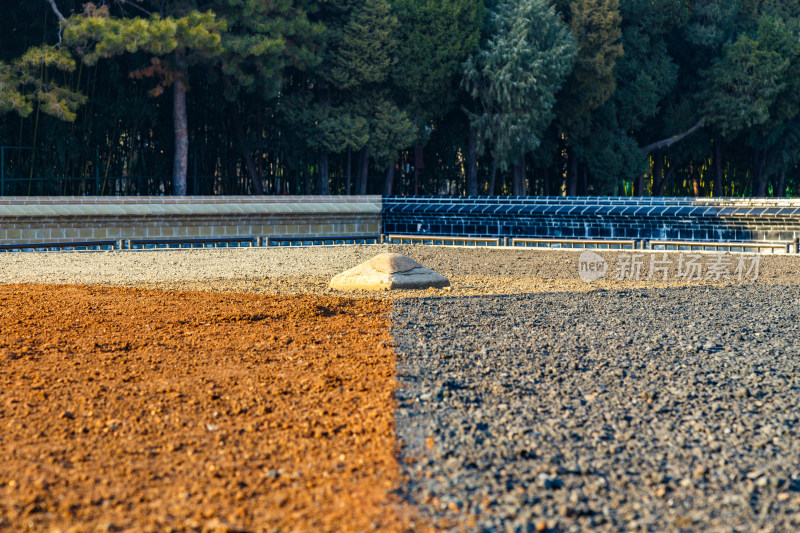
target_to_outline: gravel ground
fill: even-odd
[[[393,313],[394,335],[401,358],[397,425],[404,467],[410,479],[406,495],[440,526],[483,531],[628,531],[797,531],[800,527],[800,447],[797,406],[800,402],[800,347],[796,343],[800,305],[796,285],[753,285],[734,287],[696,287],[545,294],[420,299],[397,302]]]
[[[800,529],[800,440],[797,436],[800,393],[798,332],[800,256],[763,256],[757,282],[722,278],[679,283],[676,270],[679,254],[642,254],[645,264],[656,257],[672,261],[666,280],[615,281],[612,277],[589,284],[578,279],[578,253],[571,251],[461,248],[418,246],[352,246],[348,247],[124,252],[0,254],[0,283],[67,283],[278,294],[337,294],[326,287],[331,277],[384,251],[403,253],[451,279],[450,290],[343,293],[347,295],[394,299],[393,330],[401,360],[396,422],[408,484],[402,495],[419,506],[426,518],[444,529],[501,530],[619,531],[623,530],[794,531]],[[625,256],[617,252],[599,253],[612,267]],[[718,256],[702,255],[706,265]]]
[[[394,299],[427,296],[432,293],[424,291],[395,291],[384,293],[361,291],[336,292],[327,287],[334,275],[386,251],[405,254],[450,279],[452,287],[434,293],[464,296],[484,294],[516,294],[620,288],[686,286],[686,282],[677,283],[674,274],[679,254],[668,254],[668,259],[673,262],[669,281],[645,279],[650,258],[662,258],[664,253],[643,253],[642,280],[620,282],[613,279],[613,269],[620,256],[619,252],[600,252],[610,265],[609,277],[589,285],[578,278],[578,252],[570,251],[397,245],[387,246],[372,245],[304,248],[251,248],[98,252],[0,253],[0,283],[44,283],[110,285],[182,290],[197,290],[287,295],[296,294],[340,295]],[[800,255],[766,255],[761,259],[759,283],[797,283],[800,266]],[[720,284],[716,279],[704,280],[689,283],[696,285]],[[705,254],[702,261],[707,262],[714,256]],[[735,266],[738,255],[731,258]]]

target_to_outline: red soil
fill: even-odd
[[[414,527],[409,512],[392,492],[400,482],[393,423],[395,357],[389,343],[388,303],[314,296],[284,297],[68,286],[0,285],[0,530],[63,531],[125,530],[148,531],[325,531],[402,530]]]

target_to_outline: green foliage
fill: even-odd
[[[764,17],[755,39],[743,34],[734,42],[725,45],[722,57],[714,63],[705,76],[708,81],[706,114],[709,122],[720,130],[723,135],[729,138],[738,134],[746,128],[765,125],[773,116],[772,109],[776,104],[779,95],[786,89],[788,72],[792,63],[792,56],[797,57],[797,42],[793,42],[780,21]],[[797,115],[797,108],[786,109],[787,114]]]
[[[184,139],[189,139],[190,191],[207,194],[253,191],[242,172],[264,177],[267,192],[325,191],[325,187],[306,184],[329,167],[331,191],[343,191],[348,168],[354,170],[358,190],[363,190],[363,156],[370,155],[370,178],[386,175],[387,165],[398,162],[395,190],[406,194],[417,176],[421,193],[464,191],[469,168],[470,190],[485,191],[495,163],[499,166],[495,191],[509,191],[512,176],[502,170],[526,155],[528,191],[616,194],[645,177],[644,193],[694,194],[694,180],[708,194],[719,154],[724,194],[800,192],[800,3],[795,0],[279,0],[167,0],[110,1],[54,0],[67,19],[61,26],[48,1],[19,2],[0,19],[0,145],[35,146],[36,150],[5,151],[7,176],[49,176],[40,185],[16,182],[14,192],[95,193],[52,178],[138,175],[139,183],[120,177],[100,193],[164,193],[173,189],[168,176],[173,164],[174,99],[153,98],[175,83],[176,96],[189,89]],[[704,127],[682,141],[645,153],[641,148],[685,132],[702,120]],[[467,166],[471,125],[479,131],[478,166]],[[424,145],[425,170],[413,174],[415,144]]]
[[[401,111],[387,87],[392,67],[396,59],[398,21],[386,0],[365,0],[351,4],[349,16],[342,18],[342,7],[327,12],[328,44],[323,63],[327,63],[331,68],[323,67],[318,73],[316,94],[310,100],[308,96],[293,97],[304,99],[308,110],[305,121],[310,130],[306,141],[311,148],[333,153],[340,153],[349,150],[356,151],[367,147],[378,165],[387,165],[396,158],[398,151],[413,142],[414,127],[406,112]]]
[[[64,31],[64,42],[75,48],[86,64],[94,66],[100,58],[108,58],[128,53],[144,52],[154,56],[165,56],[176,51],[187,51],[192,53],[189,57],[190,64],[199,62],[203,58],[213,58],[222,54],[222,33],[226,28],[226,21],[218,19],[212,11],[203,12],[193,11],[182,17],[162,16],[154,14],[147,18],[119,18],[110,16],[107,7],[95,8],[90,4],[85,13],[81,15],[75,15],[66,21]]]
[[[463,63],[479,44],[481,28],[487,12],[482,4],[473,0],[392,0],[392,8],[399,22],[397,32],[398,44],[395,63],[392,70],[392,81],[409,102],[409,107],[421,126],[446,114],[454,105],[457,95],[457,87]]]
[[[661,124],[653,126],[652,121],[661,114],[666,122],[672,118],[663,111],[679,83],[679,66],[670,51],[669,37],[676,34],[690,19],[690,12],[686,3],[676,0],[656,0],[652,2],[642,2],[635,0],[621,0],[619,4],[620,22],[620,43],[625,53],[617,58],[614,70],[614,89],[608,100],[595,110],[583,115],[584,128],[573,129],[573,137],[578,134],[576,149],[593,179],[595,193],[617,194],[619,180],[632,180],[646,170],[647,158],[638,148],[653,137],[675,134],[674,130],[662,132],[669,127]]]
[[[624,130],[632,131],[641,129],[647,121],[656,116],[660,109],[660,105],[665,98],[677,85],[679,67],[668,53],[667,43],[657,36],[653,36],[636,27],[627,27],[623,34],[623,41],[626,53],[619,61],[616,72],[616,80],[617,88],[614,94],[613,101],[619,119]]]
[[[604,105],[595,115],[595,128],[592,135],[588,136],[578,148],[580,157],[586,164],[593,177],[593,194],[614,195],[618,194],[617,188],[620,180],[633,180],[646,168],[646,158],[639,148],[637,140],[631,136],[619,125],[613,105]]]
[[[369,123],[364,117],[352,114],[344,110],[334,109],[328,117],[319,122],[320,141],[320,147],[329,152],[340,153],[349,149],[355,151],[365,147],[370,138]]]
[[[299,142],[303,143],[313,150],[321,150],[332,153],[340,153],[349,149],[355,151],[359,150],[366,145],[370,137],[370,128],[368,120],[362,116],[344,107],[324,107],[314,103],[311,92],[297,93],[282,101],[281,114],[282,122],[292,126],[291,130]]]
[[[64,40],[77,51],[87,65],[95,65],[99,59],[140,52],[159,58],[166,58],[169,62],[159,61],[137,73],[143,75],[161,75],[167,86],[176,73],[196,64],[217,65],[230,82],[226,86],[226,96],[232,101],[239,91],[258,92],[272,98],[280,90],[284,69],[289,66],[301,68],[315,65],[319,60],[314,51],[321,37],[322,27],[310,21],[304,8],[307,2],[265,2],[258,0],[216,0],[203,3],[212,9],[201,11],[197,9],[176,9],[180,16],[162,16],[156,13],[147,18],[113,17],[107,7],[96,8],[90,3],[83,14],[73,16],[65,23]],[[175,53],[179,53],[185,65],[175,65]]]
[[[233,101],[240,90],[250,93],[257,93],[269,98],[276,96],[282,88],[285,69],[289,67],[304,69],[315,66],[321,61],[317,51],[322,41],[323,25],[309,20],[308,11],[314,7],[310,2],[264,2],[260,0],[216,0],[212,3],[216,13],[226,21],[227,29],[222,34],[222,52],[220,60],[221,71],[226,76],[226,98]]]
[[[492,36],[482,48],[468,59],[464,67],[464,83],[469,95],[479,103],[478,111],[469,114],[471,122],[477,130],[480,154],[487,145],[500,168],[504,169],[540,144],[542,134],[554,117],[555,94],[572,68],[576,49],[575,42],[568,29],[558,18],[553,7],[543,0],[509,0],[498,5],[492,16],[494,27]]]
[[[330,81],[337,87],[343,90],[350,90],[366,84],[376,84],[384,82],[388,77],[395,55],[397,44],[394,34],[398,26],[397,18],[392,14],[389,4],[384,0],[366,0],[362,8],[358,9],[343,28],[338,52],[333,58],[333,66],[330,73]]]
[[[686,42],[695,46],[711,48],[717,48],[729,40],[734,33],[742,3],[738,0],[710,0],[705,2],[695,2],[691,4],[692,18],[685,28]]]
[[[684,0],[652,0],[648,1],[636,0],[620,0],[620,11],[624,25],[630,28],[636,27],[642,33],[653,36],[664,36],[684,27],[690,20],[692,3]]]
[[[12,111],[23,117],[30,115],[37,103],[43,113],[70,122],[75,121],[77,109],[86,102],[86,97],[54,81],[59,73],[69,73],[75,71],[75,62],[68,52],[51,46],[29,48],[22,56],[8,63],[0,62],[0,115]]]
[[[623,55],[623,47],[620,42],[621,34],[621,17],[619,11],[619,0],[579,0],[568,2],[563,0],[556,5],[565,4],[563,13],[568,14],[568,23],[578,47],[575,65],[559,96],[557,112],[560,123],[569,137],[584,137],[592,131],[591,112],[598,108],[610,98],[617,86],[614,73],[617,60]]]
[[[394,162],[400,149],[409,146],[415,138],[415,128],[406,113],[398,108],[392,101],[386,98],[378,98],[370,104],[371,109],[369,113],[369,139],[366,145],[378,165],[384,167]]]

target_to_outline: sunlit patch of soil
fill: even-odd
[[[387,302],[312,296],[270,296],[68,286],[0,285],[0,531],[105,530],[353,531],[415,529],[411,512],[393,494],[400,481],[393,422],[395,357],[391,347]]]

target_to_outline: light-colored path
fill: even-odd
[[[282,294],[335,294],[327,285],[333,276],[380,253],[390,251],[407,255],[451,280],[452,287],[443,290],[415,291],[399,291],[388,293],[348,293],[355,296],[370,295],[393,298],[437,294],[500,294],[695,285],[700,284],[726,285],[740,283],[734,272],[740,257],[736,254],[700,254],[703,280],[689,281],[677,277],[680,254],[672,252],[666,255],[667,262],[657,264],[668,269],[668,282],[663,281],[663,272],[656,271],[655,280],[647,280],[651,260],[664,261],[664,252],[640,252],[641,275],[639,280],[615,281],[618,267],[633,251],[600,251],[610,266],[607,278],[588,284],[580,279],[578,269],[579,251],[421,246],[373,246],[302,248],[259,248],[97,252],[0,253],[0,283],[41,283],[140,286],[160,288]],[[757,283],[800,284],[800,255],[766,255],[761,257]],[[709,267],[717,255],[723,255],[731,277],[706,278]],[[752,274],[743,281],[751,283]]]

